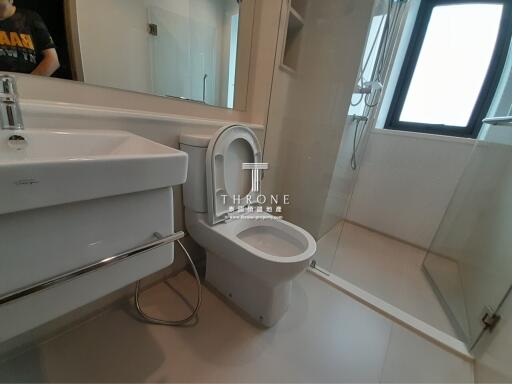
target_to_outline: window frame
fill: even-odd
[[[390,109],[387,116],[385,128],[391,130],[395,130],[461,137],[477,138],[483,125],[482,121],[486,116],[491,105],[495,91],[500,81],[506,60],[512,36],[512,2],[505,0],[422,0],[405,58],[394,93]],[[467,4],[476,3],[503,4],[503,12],[495,48],[490,62],[488,71],[468,123],[466,127],[424,123],[402,122],[400,118],[425,38],[434,8],[441,5]]]

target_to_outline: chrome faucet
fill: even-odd
[[[24,126],[21,111],[18,100],[18,96],[16,79],[13,75],[2,74],[0,77],[0,125],[2,130],[23,130]]]

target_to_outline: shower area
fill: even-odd
[[[510,120],[512,100],[512,56],[509,52],[488,116],[501,118],[486,120],[477,139],[441,137],[386,129],[386,115],[393,101],[393,92],[387,91],[395,86],[420,6],[420,1],[385,0],[375,1],[283,1],[280,34],[265,146],[265,161],[271,165],[264,178],[264,188],[270,193],[290,194],[291,204],[283,209],[286,219],[308,230],[319,242],[312,270],[355,297],[361,292],[370,303],[380,302],[399,319],[412,319],[427,335],[450,345],[462,345],[473,354],[496,327],[511,325],[504,320],[512,284],[512,124]],[[295,55],[295,65],[291,68],[283,60],[291,40]],[[292,17],[300,15],[300,26]]]

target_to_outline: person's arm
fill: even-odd
[[[60,66],[59,60],[55,44],[46,25],[40,15],[34,12],[28,11],[26,12],[31,22],[31,28],[34,40],[34,44],[38,54],[42,59],[32,73],[34,75],[47,76],[51,76]]]
[[[60,65],[57,52],[55,48],[50,48],[43,51],[43,59],[40,63],[34,70],[32,73],[33,75],[46,76],[51,76],[59,69]]]

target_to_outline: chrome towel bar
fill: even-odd
[[[493,125],[507,125],[512,123],[512,116],[505,116],[503,117],[497,117],[487,118],[483,120],[483,123]]]
[[[178,232],[169,236],[163,237],[158,233],[153,234],[158,239],[145,244],[107,258],[82,267],[40,282],[0,296],[0,305],[6,304],[27,296],[47,289],[86,274],[117,263],[130,258],[150,251],[172,243],[184,237],[184,232]]]

